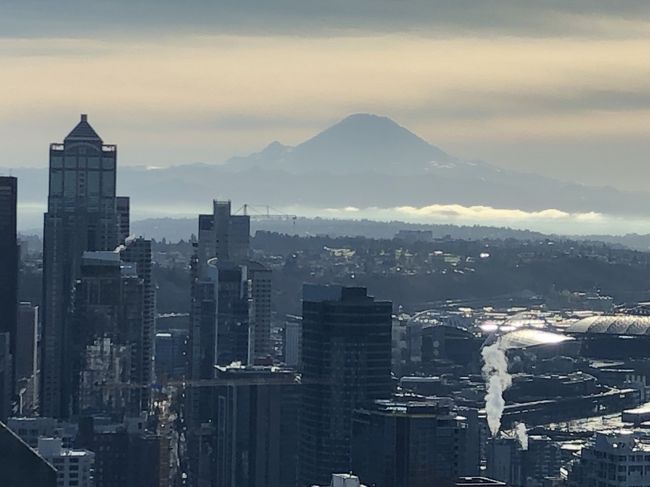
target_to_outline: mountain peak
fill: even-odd
[[[453,158],[387,117],[365,113],[357,113],[348,116],[295,148],[292,155],[303,168],[326,170],[345,173],[361,171],[393,172],[397,171],[408,172],[423,172],[431,162],[448,162]]]
[[[358,172],[401,173],[418,173],[427,172],[434,163],[450,163],[453,158],[387,117],[366,113],[356,113],[348,116],[311,138],[293,148],[274,142],[261,151],[245,158],[237,158],[230,161],[240,168],[249,167],[257,167],[269,169],[279,169],[291,172],[328,172],[338,174],[346,174]]]

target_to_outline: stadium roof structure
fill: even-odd
[[[500,337],[500,346],[503,350],[520,349],[541,346],[549,346],[559,344],[565,342],[575,340],[572,338],[560,334],[538,329],[527,328],[523,328],[505,334]]]
[[[598,315],[584,318],[570,325],[565,331],[568,335],[603,335],[626,336],[650,336],[650,316],[630,315]]]

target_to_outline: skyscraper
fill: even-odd
[[[246,215],[232,215],[231,201],[223,201],[213,200],[213,214],[199,214],[199,234],[198,257],[201,270],[204,270],[209,259],[217,258],[221,261],[231,261],[236,263],[245,261],[249,258],[250,236],[250,217]]]
[[[151,266],[150,242],[143,239],[128,239],[125,245],[114,251],[83,252],[80,276],[75,289],[73,330],[71,344],[73,359],[73,376],[79,378],[79,383],[73,383],[73,412],[91,413],[95,411],[126,411],[133,415],[148,409],[148,386],[152,376],[152,363],[151,356],[153,325],[152,321],[153,297],[149,295]],[[128,389],[120,386],[129,383]]]
[[[301,486],[326,485],[333,473],[350,471],[352,416],[354,410],[368,404],[377,399],[389,398],[391,394],[391,323],[392,303],[376,300],[368,295],[365,288],[333,286],[319,286],[305,285],[303,289],[303,394],[300,416],[299,480]]]
[[[247,266],[250,299],[249,320],[249,362],[254,363],[269,357],[271,352],[271,270],[257,262],[249,262]]]
[[[13,177],[0,177],[0,333],[9,333],[9,349],[12,359],[12,367],[15,367],[15,353],[17,325],[18,289],[18,265],[19,255],[17,241],[17,179]]]
[[[296,485],[297,432],[298,428],[297,414],[300,385],[294,371],[275,367],[259,366],[245,367],[236,366],[218,367],[216,377],[223,381],[224,385],[216,386],[214,395],[215,413],[212,423],[216,425],[212,485],[216,487],[284,487]]]
[[[152,276],[152,240],[141,238],[127,237],[124,241],[124,246],[120,253],[122,261],[134,265],[135,276],[142,281],[144,298],[141,321],[141,325],[137,339],[137,353],[133,380],[143,385],[140,399],[142,411],[146,410],[149,402],[148,385],[152,383],[154,378],[154,367],[153,360],[156,323],[156,297],[155,288]],[[122,226],[128,236],[129,232],[128,225]],[[121,196],[118,200],[125,200]]]
[[[105,144],[88,122],[86,115],[82,115],[80,121],[61,143],[50,144],[49,184],[48,207],[44,216],[43,289],[43,329],[41,399],[41,413],[46,416],[67,417],[71,410],[71,397],[73,380],[70,347],[71,339],[72,291],[79,276],[83,251],[114,250],[118,242],[118,227],[116,189],[117,146]]]

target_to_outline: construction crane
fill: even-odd
[[[295,225],[297,219],[297,215],[283,213],[268,205],[255,205],[245,204],[237,210],[234,214],[241,214],[257,220],[267,220],[290,221]]]

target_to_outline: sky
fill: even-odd
[[[452,155],[582,183],[645,190],[650,173],[650,2],[644,1],[407,0],[218,0],[62,1],[1,0],[0,15],[0,168],[47,165],[47,144],[61,140],[84,112],[107,143],[118,143],[121,165],[164,166],[198,162],[221,163],[231,156],[255,152],[274,140],[295,145],[351,113],[366,112],[386,115]]]

